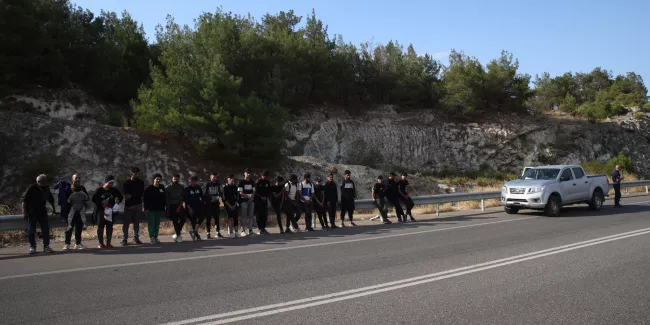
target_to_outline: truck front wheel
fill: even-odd
[[[519,208],[517,207],[507,207],[507,205],[504,209],[507,214],[517,214],[519,212]]]
[[[596,189],[592,195],[592,197],[589,203],[589,206],[591,210],[599,211],[602,207],[604,202],[604,196],[603,192],[599,189]]]
[[[550,217],[558,217],[560,213],[561,205],[561,200],[559,196],[555,195],[551,196],[550,196],[546,205],[545,210],[546,215]]]

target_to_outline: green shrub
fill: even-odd
[[[638,120],[644,119],[645,118],[645,114],[644,114],[640,112],[635,112],[634,114],[634,118]]]

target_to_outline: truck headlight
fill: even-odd
[[[533,188],[529,188],[528,194],[529,192],[529,194],[534,193],[538,193],[543,192],[544,188],[545,187],[537,187]]]
[[[503,192],[507,192],[507,187],[505,186],[503,186],[501,190]]]

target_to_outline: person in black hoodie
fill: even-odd
[[[276,214],[276,218],[277,222],[280,232],[280,234],[284,234],[282,222],[283,192],[284,178],[278,175],[274,183],[271,187],[270,193],[271,200],[271,204]]]
[[[203,206],[203,197],[204,197],[202,189],[197,183],[198,178],[195,176],[190,177],[190,185],[185,188],[183,198],[183,207],[186,209],[187,215],[191,223],[192,231],[190,231],[190,235],[194,241],[201,239],[198,233],[199,225],[198,220],[200,220]]]
[[[36,225],[39,224],[43,238],[43,251],[47,253],[52,253],[53,251],[50,247],[50,233],[49,222],[45,203],[49,202],[52,207],[53,214],[57,214],[54,202],[54,198],[47,184],[48,180],[46,174],[41,174],[36,179],[37,183],[30,186],[25,192],[21,199],[24,219],[28,221],[28,237],[30,244],[29,254],[36,254]]]
[[[121,243],[124,246],[128,245],[128,232],[130,223],[133,223],[134,235],[134,244],[143,244],[139,239],[139,231],[140,221],[144,219],[142,203],[142,197],[145,186],[144,181],[138,177],[139,171],[137,167],[131,169],[130,179],[126,180],[123,185],[123,192],[126,200],[125,202],[123,226],[123,239]]]
[[[158,238],[158,234],[160,226],[160,219],[165,215],[166,201],[166,195],[165,188],[161,183],[162,179],[162,175],[156,173],[154,176],[153,184],[149,185],[144,191],[143,196],[143,203],[148,222],[148,228],[151,244],[160,244]]]
[[[346,212],[348,213],[349,217],[349,226],[357,226],[353,221],[353,215],[355,208],[356,191],[356,187],[355,183],[351,179],[351,173],[348,169],[345,172],[345,179],[341,185],[341,226],[344,227],[344,220]]]
[[[386,194],[386,198],[390,204],[394,206],[397,217],[399,223],[406,222],[407,220],[406,216],[401,206],[399,199],[399,194],[398,185],[395,179],[396,174],[394,172],[390,172],[388,181],[386,185],[386,189],[385,194]]]
[[[123,199],[122,193],[116,188],[113,186],[115,181],[113,176],[110,175],[105,178],[104,185],[96,189],[91,200],[95,206],[94,213],[97,224],[97,236],[99,243],[97,248],[112,248],[111,242],[114,222],[117,211],[113,211],[110,216],[104,216],[105,208],[112,208],[116,203],[119,204]],[[106,233],[106,244],[104,244],[104,229]]]
[[[228,226],[232,231],[229,230],[229,238],[234,238],[239,237],[238,226],[238,209],[237,205],[239,197],[238,187],[234,182],[234,175],[230,174],[227,179],[227,183],[224,187],[222,192],[225,212],[226,210]]]
[[[400,200],[405,203],[406,209],[406,213],[410,218],[411,223],[417,220],[413,217],[412,210],[414,206],[414,202],[409,195],[409,191],[408,189],[409,183],[407,179],[408,175],[405,171],[401,176],[401,180],[398,183],[398,192]],[[404,222],[408,221],[407,220],[405,215]]]
[[[217,179],[218,173],[210,173],[210,180],[204,184],[205,205],[205,209],[206,229],[207,233],[206,238],[211,240],[211,219],[214,219],[216,231],[216,238],[223,238],[223,236],[220,232],[220,204],[219,200],[222,195],[222,186]]]
[[[259,229],[259,235],[270,234],[266,229],[266,225],[268,218],[268,200],[270,196],[270,182],[268,179],[269,173],[266,169],[262,173],[262,177],[255,182],[254,191],[254,203],[255,201],[254,210],[256,213],[258,229]]]
[[[330,230],[338,228],[335,223],[336,215],[336,211],[338,200],[338,191],[336,183],[334,182],[334,178],[333,174],[330,174],[324,187],[325,201],[326,208],[329,215],[330,226]]]
[[[329,230],[329,227],[326,216],[326,210],[325,199],[324,186],[322,183],[322,179],[319,175],[316,179],[316,183],[314,187],[313,207],[318,217],[320,225],[321,225],[321,229],[325,230]]]
[[[387,210],[385,196],[386,187],[383,181],[383,176],[379,175],[377,179],[377,183],[373,186],[372,191],[372,198],[379,211],[381,215],[382,220],[384,224],[388,224],[392,223],[388,219],[387,214]]]

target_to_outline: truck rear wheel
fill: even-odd
[[[505,212],[508,214],[517,214],[519,212],[519,208],[517,207],[504,207]]]
[[[599,189],[596,189],[592,195],[592,197],[589,203],[589,207],[591,210],[600,211],[604,203],[604,196],[603,192]]]
[[[551,195],[553,196],[550,196],[546,205],[545,210],[546,215],[550,217],[558,217],[560,213],[561,205],[561,201],[560,197],[556,195]]]

